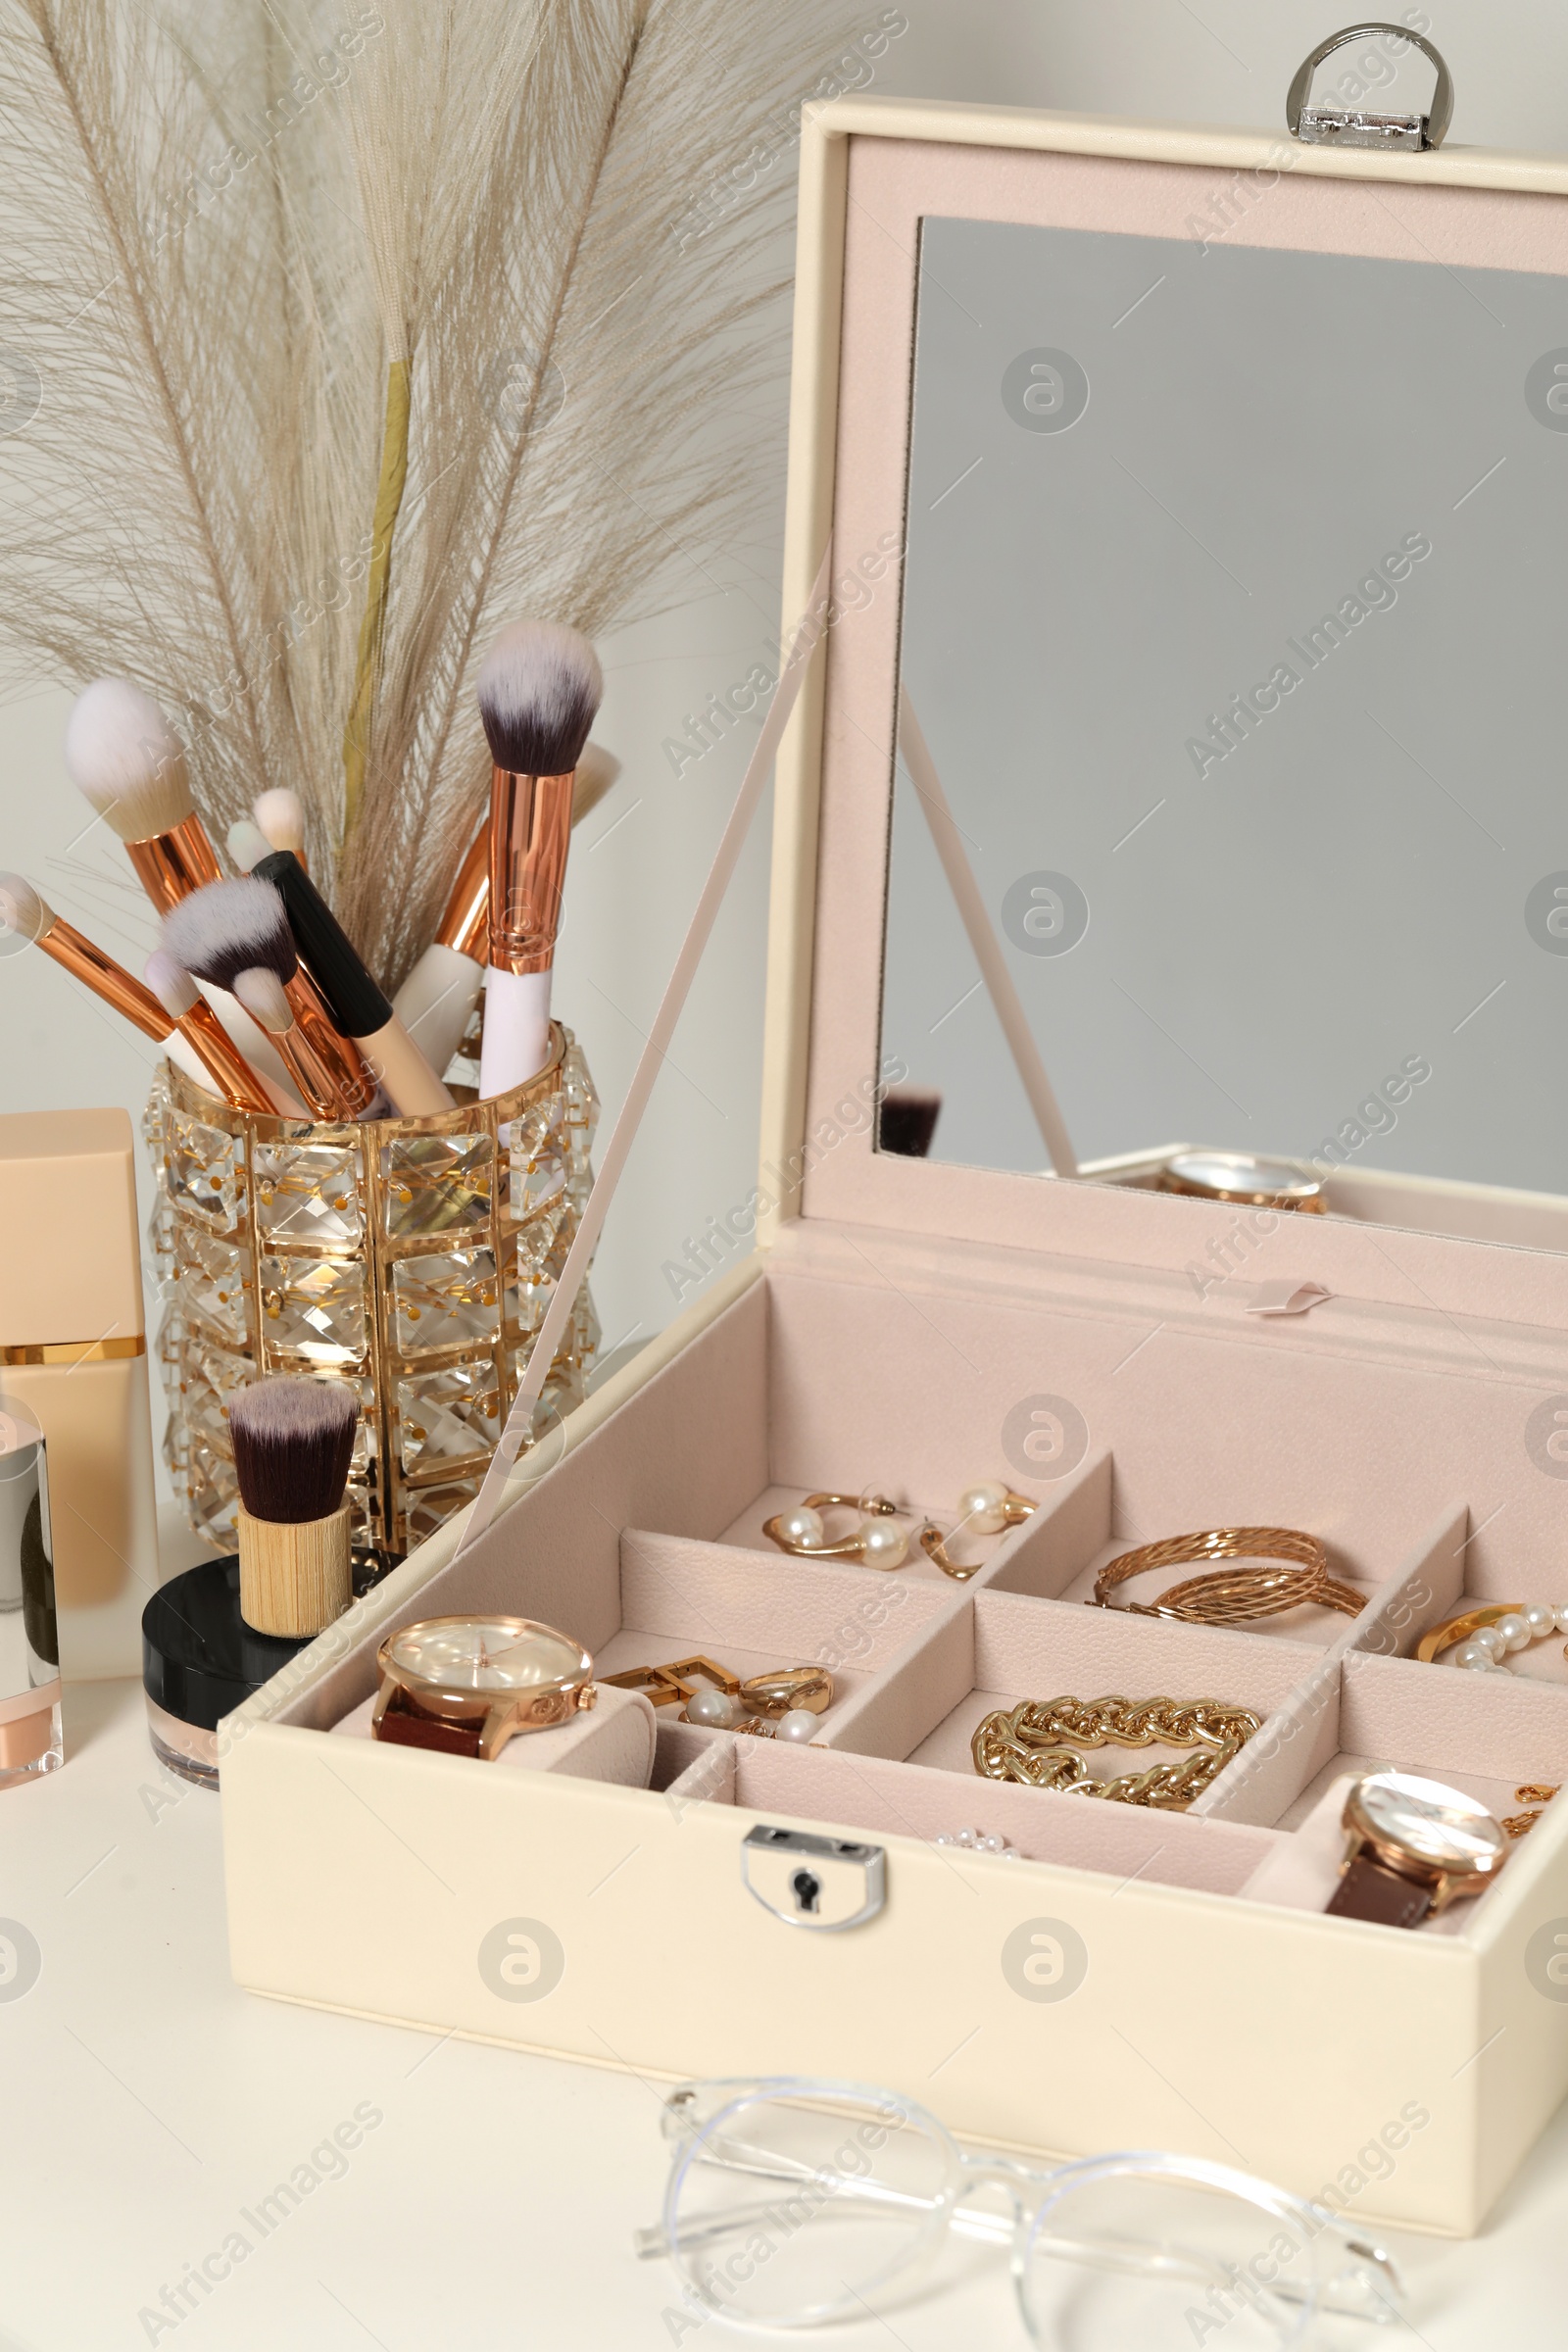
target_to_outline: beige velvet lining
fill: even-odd
[[[822,1280],[809,1245],[786,1237],[759,1281],[463,1556],[430,1579],[406,1616],[500,1607],[545,1619],[582,1638],[605,1674],[702,1652],[740,1676],[808,1660],[831,1668],[836,1693],[808,1747],[685,1727],[661,1710],[652,1783],[678,1802],[726,1803],[869,1833],[928,1838],[968,1826],[1004,1836],[1024,1857],[1237,1895],[1270,1853],[1305,1838],[1327,1788],[1371,1761],[1446,1778],[1509,1810],[1517,1783],[1568,1780],[1568,1687],[1539,1675],[1480,1677],[1409,1658],[1422,1628],[1468,1597],[1550,1597],[1559,1575],[1530,1510],[1497,1513],[1499,1428],[1519,1429],[1530,1396],[1482,1376],[1309,1350],[1279,1356],[1174,1328],[1126,1361],[1141,1326],[1034,1301],[1011,1306],[906,1265],[902,1283],[885,1279],[887,1256],[856,1282]],[[1185,1814],[1157,1813],[981,1780],[969,1744],[982,1715],[1024,1699],[1111,1694],[1220,1698],[1259,1713],[1262,1729]],[[1257,1521],[1309,1528],[1369,1598],[1356,1621],[1302,1610],[1245,1629],[1200,1627],[1082,1605],[1095,1567],[1114,1545],[1205,1525]],[[786,1556],[759,1537],[766,1511],[815,1489],[885,1492],[948,1524],[964,1484],[1002,1474],[1038,1503],[1025,1525],[979,1546],[986,1559],[971,1581]],[[1000,1455],[1008,1409],[1044,1384],[1092,1398],[1095,1442],[1059,1480],[1032,1482]],[[358,1729],[375,1681],[369,1640],[282,1714],[296,1724]],[[1160,1761],[1161,1751],[1103,1748],[1086,1757],[1097,1779]]]

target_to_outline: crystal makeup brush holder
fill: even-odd
[[[356,1545],[391,1557],[411,1551],[473,1495],[504,1424],[586,1200],[598,1095],[571,1033],[554,1024],[552,1060],[522,1087],[432,1116],[355,1123],[300,1123],[229,1109],[168,1063],[159,1068],[144,1122],[159,1192],[150,1231],[165,1303],[158,1348],[169,1406],[164,1457],[193,1529],[222,1550],[232,1548],[237,1489],[226,1413],[234,1392],[267,1373],[332,1377],[357,1387],[362,1401],[349,1489]],[[536,1408],[535,1434],[580,1401],[600,1331],[586,1284]]]

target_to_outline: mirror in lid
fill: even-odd
[[[1568,1007],[1568,819],[1559,653],[1568,593],[1568,368],[1562,279],[1545,267],[1454,266],[1433,241],[1431,206],[1455,192],[1376,185],[1348,233],[1341,182],[1318,180],[1324,249],[1302,249],[1300,194],[1281,244],[1257,174],[1245,219],[1191,220],[1186,236],[930,216],[921,224],[882,1036],[925,1109],[915,1128],[932,1159],[1286,1207],[1557,1250],[1568,1248],[1568,1091],[1557,1078]],[[907,1149],[908,1119],[884,1120],[882,1149]]]

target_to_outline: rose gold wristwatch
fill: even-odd
[[[376,1654],[381,1683],[371,1721],[372,1737],[380,1740],[492,1761],[514,1735],[559,1727],[597,1702],[593,1658],[574,1639],[541,1623],[517,1616],[444,1616],[414,1622],[385,1639]]]
[[[1503,1828],[1479,1801],[1444,1784],[1396,1771],[1364,1776],[1350,1788],[1342,1818],[1348,1838],[1339,1886],[1326,1912],[1399,1928],[1414,1928],[1457,1897],[1483,1892],[1506,1861],[1510,1846]]]

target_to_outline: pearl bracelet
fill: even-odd
[[[1505,1656],[1568,1629],[1568,1604],[1523,1603],[1488,1604],[1441,1622],[1421,1636],[1415,1654],[1421,1662],[1434,1662],[1446,1652],[1453,1666],[1477,1672],[1502,1671],[1501,1661]]]
[[[1024,1858],[1010,1844],[1007,1839],[995,1834],[982,1834],[978,1829],[964,1828],[956,1834],[940,1833],[933,1841],[935,1845],[996,1854],[1007,1859],[1017,1860]]]

